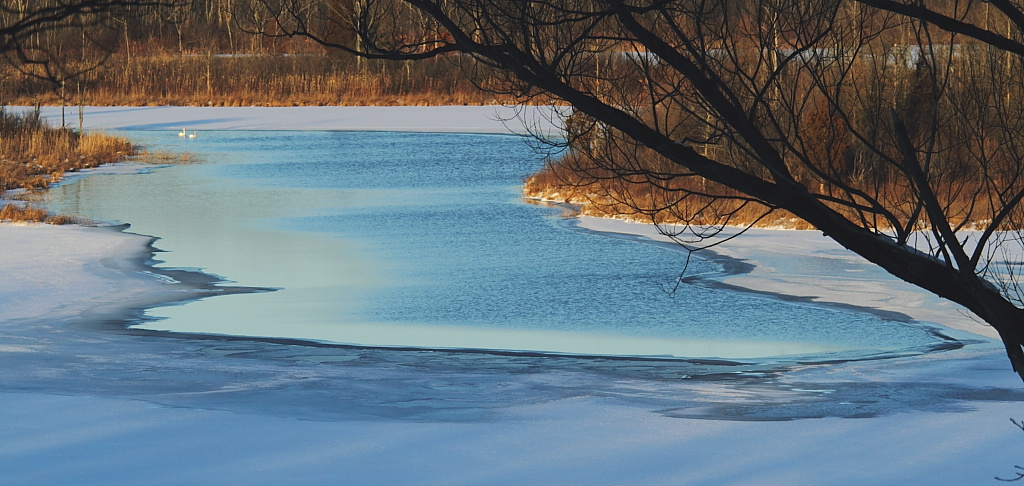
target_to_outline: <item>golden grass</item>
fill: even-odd
[[[56,225],[73,224],[82,223],[81,219],[71,216],[50,214],[46,210],[29,206],[22,206],[12,203],[7,203],[0,211],[0,222],[28,222],[47,223]]]
[[[69,129],[51,127],[41,120],[37,112],[21,115],[10,114],[0,110],[0,191],[21,188],[29,190],[44,189],[52,182],[59,180],[66,173],[114,162],[135,154],[135,148],[128,140],[99,133],[81,134]]]
[[[661,181],[662,187],[657,187],[642,178],[629,181],[597,166],[591,159],[577,154],[571,154],[548,164],[524,182],[524,196],[550,202],[572,204],[581,215],[621,219],[645,223],[748,226],[799,229],[814,229],[810,224],[787,211],[780,210],[768,211],[766,207],[750,200],[736,191],[696,177],[680,177],[670,182]],[[711,197],[703,194],[714,194],[719,197]]]
[[[769,212],[764,205],[752,201],[736,191],[695,176],[680,176],[658,181],[657,186],[641,175],[619,176],[613,171],[583,155],[573,153],[550,163],[524,182],[524,196],[550,202],[572,204],[579,214],[661,224],[729,225],[802,229],[814,229],[811,225],[788,211],[777,209]],[[959,189],[939,193],[945,216],[954,227],[971,229],[989,224],[993,217],[993,207],[978,203],[986,193],[976,183],[959,181],[954,187]],[[903,222],[915,210],[915,197],[910,189],[893,184],[883,185],[876,189],[880,201],[888,201],[888,209]],[[834,210],[853,222],[884,231],[892,230],[888,220],[864,218],[847,204],[825,202]],[[1024,217],[1016,213],[1001,226],[1006,229],[1021,229]],[[919,215],[917,227],[924,230],[929,223],[926,215]]]
[[[63,177],[65,173],[115,162],[136,154],[136,149],[128,140],[99,133],[81,134],[66,128],[51,127],[40,118],[38,111],[22,115],[8,113],[0,109],[0,192],[16,189],[32,191],[44,189]],[[45,222],[53,224],[68,224],[81,222],[76,218],[64,215],[52,215],[42,209],[14,204],[6,204],[0,212],[0,221],[29,222]]]
[[[38,208],[24,207],[11,203],[4,206],[0,213],[0,220],[6,221],[23,222],[42,222],[46,220],[49,215],[47,211]]]

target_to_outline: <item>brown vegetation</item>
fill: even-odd
[[[102,164],[111,163],[134,154],[135,150],[131,143],[124,139],[110,136],[100,133],[81,134],[70,129],[51,127],[41,120],[38,111],[22,115],[12,114],[0,110],[0,191],[21,188],[30,190],[44,189],[52,182],[59,180],[65,173],[98,166]]]
[[[572,153],[548,163],[525,181],[523,191],[524,197],[548,202],[572,205],[578,214],[668,225],[679,224],[778,227],[797,229],[811,229],[806,222],[784,210],[777,210],[767,215],[763,205],[745,198],[738,192],[710,181],[695,177],[681,177],[660,181],[648,180],[646,176],[625,178],[595,162],[593,158],[580,153]]]
[[[465,75],[464,70],[482,71],[472,58],[460,54],[419,63],[400,63],[360,59],[348,54],[333,52],[307,39],[273,37],[272,21],[251,2],[216,0],[194,0],[159,8],[130,9],[99,17],[81,27],[69,20],[64,28],[45,31],[23,40],[19,46],[33,62],[27,63],[15,55],[7,65],[0,67],[0,90],[7,105],[117,105],[268,106],[319,105],[396,105],[489,104],[509,102],[513,99],[481,90]]]
[[[135,154],[135,148],[127,140],[100,133],[82,134],[69,129],[52,127],[41,120],[38,111],[20,115],[8,113],[0,109],[0,193],[13,189],[36,190],[43,189],[63,177],[65,173],[115,162]],[[25,221],[43,221],[59,224],[75,222],[74,218],[48,215],[44,210],[8,203],[0,213],[0,220]]]
[[[47,223],[56,225],[73,224],[81,223],[80,219],[72,216],[51,214],[45,210],[25,205],[24,206],[13,203],[7,203],[0,211],[0,222],[28,222]]]

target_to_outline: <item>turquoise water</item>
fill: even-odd
[[[357,345],[429,348],[457,348],[630,356],[745,358],[785,356],[849,357],[925,349],[942,341],[924,327],[889,321],[868,313],[789,302],[769,297],[697,285],[683,285],[675,294],[667,293],[684,267],[686,254],[668,245],[611,237],[577,229],[555,209],[526,203],[519,197],[521,181],[543,163],[524,140],[515,136],[365,132],[205,132],[196,140],[180,139],[172,132],[139,131],[123,133],[151,151],[194,153],[197,162],[153,168],[139,174],[99,175],[72,180],[51,191],[51,208],[92,218],[131,224],[131,231],[158,237],[160,267],[196,269],[225,278],[227,284],[278,289],[274,292],[221,296],[147,311],[154,320],[140,325],[150,329],[230,335],[296,338]],[[722,270],[713,262],[694,258],[686,274],[711,276]]]

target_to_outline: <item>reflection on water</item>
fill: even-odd
[[[521,139],[511,136],[340,132],[206,132],[202,139],[182,140],[170,132],[128,132],[128,136],[154,150],[185,150],[200,155],[203,163],[160,168],[141,174],[97,176],[76,180],[53,191],[53,207],[93,218],[131,223],[133,232],[157,236],[162,267],[200,269],[241,285],[278,288],[275,292],[226,296],[150,310],[148,328],[200,333],[297,338],[376,346],[518,350],[607,355],[745,358],[787,355],[848,356],[924,348],[940,341],[927,330],[857,312],[784,302],[770,298],[699,286],[686,286],[672,296],[665,292],[680,272],[686,255],[669,247],[577,231],[562,223],[556,210],[525,204],[518,197],[520,181],[542,163]],[[714,263],[700,260],[690,263],[689,274],[711,274],[720,270]]]

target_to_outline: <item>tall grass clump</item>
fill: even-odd
[[[66,173],[114,162],[135,154],[135,148],[128,140],[99,133],[82,134],[67,128],[52,127],[40,118],[39,109],[23,114],[10,113],[0,107],[0,191],[22,188],[27,190],[46,189],[50,183],[58,180]]]
[[[48,212],[41,209],[18,205],[13,203],[7,203],[0,211],[0,221],[40,222],[44,222],[50,216]]]
[[[570,153],[549,163],[524,181],[523,193],[527,198],[574,206],[575,212],[582,215],[670,225],[683,224],[708,225],[751,225],[800,229],[809,229],[807,224],[786,211],[775,210],[770,218],[765,218],[765,208],[759,204],[753,203],[736,191],[697,177],[674,176],[669,180],[661,180],[654,176],[640,175],[624,176],[618,168],[608,168],[608,160],[599,160],[582,153]],[[668,171],[658,171],[657,175],[669,175]],[[645,163],[654,163],[652,158]]]
[[[129,156],[135,155],[135,148],[128,140],[99,133],[82,134],[67,128],[53,127],[41,119],[39,109],[22,114],[11,113],[0,107],[0,192],[16,189],[31,191],[46,189],[49,185],[63,177],[65,173],[115,162]],[[0,221],[42,221],[60,224],[76,222],[74,218],[50,215],[44,210],[13,204],[8,204],[0,210]]]

